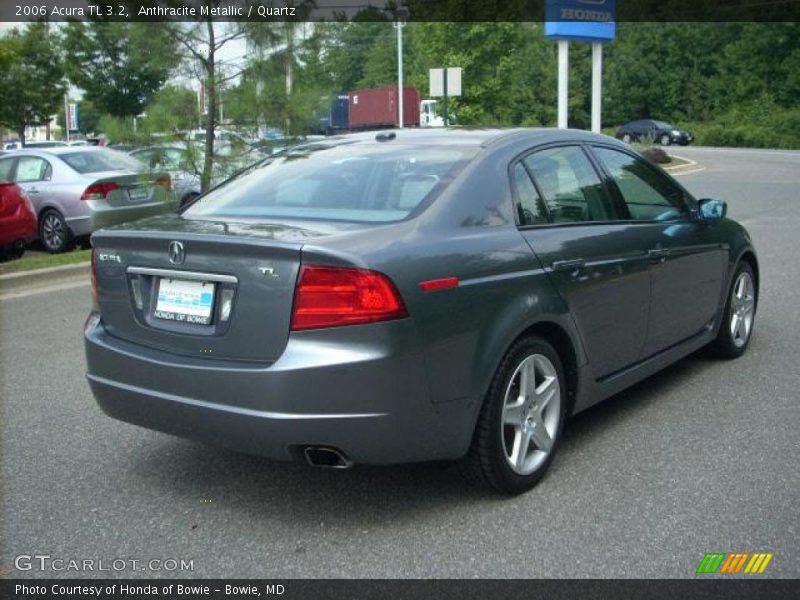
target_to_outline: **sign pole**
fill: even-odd
[[[558,40],[558,128],[565,129],[568,127],[568,89],[569,67],[569,42],[566,40]]]
[[[602,98],[602,44],[595,41],[592,45],[592,91],[591,114],[591,130],[595,133],[600,133],[602,126],[601,120]]]
[[[443,70],[443,88],[444,94],[443,99],[444,127],[448,127],[448,68],[445,66]]]
[[[68,142],[70,141],[69,124],[70,124],[69,103],[67,94],[64,95],[65,119],[65,141]]]
[[[398,128],[404,128],[404,101],[403,78],[403,51],[402,28],[404,24],[398,20],[396,24],[397,30],[397,43],[398,65],[398,101],[399,119]]]

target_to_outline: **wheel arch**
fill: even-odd
[[[751,268],[752,269],[755,281],[754,282],[757,294],[760,292],[760,273],[757,259],[754,252],[748,248],[740,254],[736,264],[743,261],[748,263]]]
[[[487,342],[485,348],[493,355],[491,362],[481,361],[482,365],[478,369],[482,373],[478,396],[478,400],[474,416],[476,421],[481,406],[484,402],[489,389],[499,366],[511,348],[523,338],[533,336],[541,338],[553,346],[562,362],[565,374],[567,387],[567,414],[571,414],[576,402],[579,391],[579,367],[587,362],[576,331],[573,336],[568,329],[568,325],[555,315],[550,315],[526,324],[520,329],[508,336],[502,344]]]
[[[526,329],[510,344],[509,348],[522,338],[535,336],[543,339],[552,345],[556,351],[562,363],[567,387],[567,415],[571,414],[574,408],[578,390],[578,372],[579,360],[574,341],[566,330],[559,324],[554,321],[546,320],[534,323]]]
[[[49,203],[40,207],[40,208],[36,214],[37,218],[37,222],[39,221],[45,212],[51,211],[55,211],[59,213],[63,219],[64,215],[62,210],[57,206],[53,204]]]

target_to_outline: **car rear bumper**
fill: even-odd
[[[155,430],[279,460],[293,460],[305,446],[334,447],[355,463],[385,464],[459,458],[466,452],[472,432],[473,412],[468,402],[443,409],[430,403],[423,357],[403,340],[412,326],[409,321],[349,328],[349,338],[338,344],[328,330],[312,331],[292,335],[280,360],[268,365],[243,364],[205,358],[183,357],[147,348],[111,336],[95,314],[87,322],[85,334],[89,384],[101,409],[114,418]]]
[[[37,238],[37,222],[35,216],[30,213],[22,213],[22,211],[18,211],[7,217],[0,218],[0,247],[8,246],[22,240],[26,245]]]

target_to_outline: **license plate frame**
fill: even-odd
[[[156,293],[156,301],[153,313],[153,317],[160,320],[201,325],[211,325],[213,320],[214,308],[216,296],[216,286],[215,282],[166,277],[159,277]]]
[[[148,199],[149,195],[149,188],[142,186],[135,187],[128,187],[128,196],[132,202],[141,202]]]

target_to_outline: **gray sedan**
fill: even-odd
[[[162,213],[176,207],[168,173],[151,173],[138,161],[122,153],[110,149],[93,147],[55,147],[44,150],[21,149],[0,157],[0,178],[15,182],[23,189],[33,203],[39,223],[39,239],[47,251],[55,253],[69,249],[75,241],[88,240],[88,235],[97,228]]]
[[[736,358],[746,351],[753,330],[760,272],[748,232],[727,216],[723,200],[696,199],[666,173],[617,140],[581,131],[547,130],[405,130],[344,136],[302,146],[257,164],[214,189],[178,214],[105,229],[94,234],[95,304],[85,327],[88,381],[104,412],[130,423],[281,460],[295,460],[332,468],[441,459],[458,460],[469,480],[512,494],[527,490],[541,478],[555,456],[566,419],[708,344],[721,357]]]

